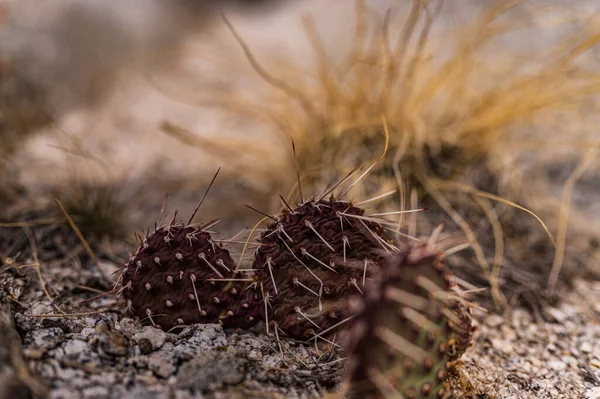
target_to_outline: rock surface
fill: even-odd
[[[334,350],[288,342],[278,343],[264,334],[264,326],[259,325],[252,331],[225,331],[218,325],[192,325],[176,333],[169,333],[142,325],[114,307],[116,299],[105,297],[76,306],[96,294],[83,291],[73,294],[70,287],[75,278],[84,281],[98,271],[73,267],[67,280],[59,264],[44,268],[44,278],[53,293],[72,293],[69,298],[59,295],[55,301],[63,311],[82,312],[78,317],[59,316],[37,282],[35,272],[29,271],[21,275],[11,270],[0,273],[0,295],[13,305],[3,307],[0,341],[0,364],[15,363],[6,360],[9,349],[23,342],[22,354],[33,375],[39,376],[49,387],[48,399],[86,398],[155,398],[176,399],[209,398],[318,398],[341,383],[342,369],[341,354]],[[572,292],[565,292],[560,305],[537,314],[518,309],[505,316],[476,313],[479,328],[475,343],[464,355],[461,368],[454,383],[457,398],[461,397],[457,387],[466,387],[473,397],[506,399],[519,398],[599,398],[600,385],[600,283],[578,280]],[[11,384],[2,384],[1,399],[19,398],[37,387],[42,394],[44,385],[33,379],[14,378],[16,368],[1,366],[0,379]],[[8,342],[6,331],[18,331],[16,345]],[[15,321],[15,328],[7,328],[11,318]]]

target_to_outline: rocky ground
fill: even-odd
[[[265,335],[261,325],[253,331],[224,331],[219,325],[192,325],[177,333],[168,333],[146,326],[128,317],[117,306],[119,301],[110,295],[80,304],[96,295],[88,286],[101,280],[97,270],[57,264],[40,269],[49,294],[55,298],[54,304],[68,315],[62,317],[43,291],[34,266],[15,268],[15,264],[6,264],[0,277],[3,315],[2,330],[7,332],[12,317],[17,333],[13,342],[5,332],[0,340],[0,359],[13,359],[0,368],[0,380],[5,381],[1,398],[26,398],[30,389],[55,399],[120,397],[124,398],[318,398],[342,381],[342,354],[334,348],[287,342],[278,343]],[[464,356],[460,373],[454,382],[455,387],[466,387],[478,398],[600,398],[600,282],[578,281],[573,291],[565,293],[560,306],[547,308],[541,315],[516,308],[504,317],[482,312],[477,314],[478,331],[474,345]],[[19,342],[23,345],[22,358],[12,351]],[[22,382],[10,378],[11,369]],[[28,374],[24,365],[28,365],[32,373]],[[82,315],[68,316],[79,311]]]

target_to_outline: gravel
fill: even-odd
[[[564,293],[561,303],[557,308],[545,308],[541,317],[549,321],[536,320],[536,315],[521,309],[516,309],[505,318],[495,315],[478,315],[479,329],[474,345],[463,357],[463,373],[475,387],[486,391],[488,395],[504,399],[554,398],[552,399],[600,398],[600,305],[600,282],[576,281],[573,291]]]
[[[252,331],[224,331],[219,325],[192,325],[176,333],[169,333],[141,324],[123,314],[119,308],[80,317],[38,316],[56,314],[55,310],[30,272],[21,275],[5,271],[1,276],[0,295],[6,300],[11,293],[14,320],[23,344],[23,355],[34,375],[38,376],[49,385],[48,399],[88,398],[159,398],[178,399],[203,398],[317,398],[340,384],[342,377],[340,354],[335,350],[282,341],[280,352],[277,342],[265,335],[261,325]],[[507,399],[552,398],[600,398],[600,282],[577,281],[572,291],[564,293],[560,305],[546,308],[540,314],[516,308],[504,316],[477,311],[476,318],[478,329],[474,344],[463,357],[454,385],[456,398],[465,397],[457,387],[467,387],[471,397]],[[52,292],[69,292],[69,283],[61,282],[62,271],[57,267],[44,270],[45,279]],[[89,308],[113,308],[117,299],[106,297],[87,302]],[[60,304],[65,307],[91,297],[84,290]],[[80,268],[70,272],[83,278],[97,271]]]

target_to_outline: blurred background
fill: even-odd
[[[273,215],[281,208],[279,193],[293,202],[296,177],[291,141],[295,141],[305,194],[319,193],[354,168],[374,162],[387,149],[386,154],[350,196],[356,203],[395,190],[395,194],[369,204],[379,211],[427,205],[431,211],[418,219],[416,234],[428,234],[438,223],[447,223],[447,236],[472,244],[473,250],[454,261],[458,274],[477,284],[491,285],[494,303],[501,308],[527,295],[530,303],[550,281],[568,282],[568,275],[596,274],[600,209],[596,156],[600,75],[598,65],[598,3],[593,1],[483,1],[303,0],[273,1],[116,0],[4,0],[0,2],[0,148],[4,221],[28,220],[58,211],[55,204],[45,205],[47,198],[59,198],[87,238],[131,244],[133,232],[153,227],[168,194],[168,210],[190,215],[217,168],[223,168],[198,219],[222,218],[221,233],[228,236],[252,227],[262,217],[247,208],[247,204]]]

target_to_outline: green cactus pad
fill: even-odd
[[[451,290],[451,276],[446,267],[443,255],[432,245],[426,243],[410,245],[407,250],[388,259],[387,266],[367,286],[364,297],[356,297],[355,316],[349,323],[342,337],[343,344],[348,353],[347,371],[352,398],[386,398],[401,394],[405,399],[443,398],[447,390],[445,379],[450,362],[457,359],[469,344],[471,337],[471,321],[456,293]]]

